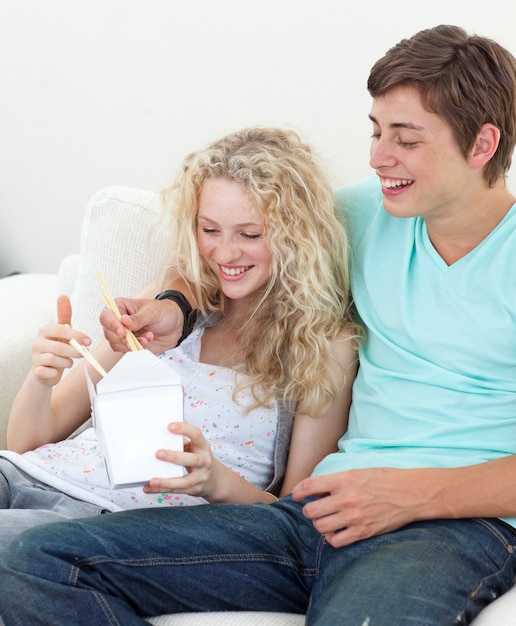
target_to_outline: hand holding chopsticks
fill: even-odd
[[[97,275],[103,289],[103,295],[101,296],[104,303],[114,314],[119,321],[121,319],[121,315],[115,301],[108,290],[107,285],[104,278],[100,272]],[[134,335],[130,330],[126,328],[126,338],[130,349],[134,351],[139,350],[143,350],[143,348]]]
[[[75,339],[70,339],[69,343],[98,371],[102,376],[105,376],[107,372],[104,369],[87,348],[78,343]]]
[[[86,347],[78,343],[75,339],[71,339],[69,342],[96,370],[101,376],[105,376],[107,372]],[[107,307],[112,311],[119,320],[121,319],[121,315],[115,301],[109,291],[105,280],[101,273],[98,273],[97,275],[103,289],[102,300]],[[143,350],[143,348],[134,335],[129,329],[126,329],[126,338],[132,351]]]

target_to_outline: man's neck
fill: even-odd
[[[516,201],[516,199],[505,186],[490,189],[476,197],[473,205],[468,207],[463,211],[442,219],[426,223],[428,235],[435,249],[447,264],[451,265],[465,256],[480,244],[498,225],[503,219]]]

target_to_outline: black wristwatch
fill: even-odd
[[[184,318],[182,334],[178,342],[176,347],[180,345],[184,340],[192,331],[197,318],[198,310],[194,310],[184,295],[180,292],[176,290],[165,290],[157,295],[154,299],[159,300],[168,299],[174,301],[180,308],[184,316]]]

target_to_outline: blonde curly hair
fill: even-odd
[[[224,311],[225,297],[220,288],[219,280],[200,255],[197,243],[197,218],[200,192],[205,179],[224,177],[242,184],[252,196],[262,202],[265,237],[273,257],[273,267],[271,277],[251,316],[241,329],[237,338],[245,377],[237,377],[236,392],[243,387],[250,389],[255,403],[249,409],[261,405],[269,405],[274,396],[280,395],[285,405],[292,410],[301,399],[308,413],[314,416],[322,415],[334,399],[336,391],[328,374],[328,365],[332,357],[330,342],[346,329],[350,329],[350,341],[357,336],[358,330],[352,322],[349,293],[348,244],[344,229],[336,214],[333,193],[327,178],[307,144],[293,131],[275,128],[253,127],[234,132],[187,156],[176,181],[161,192],[162,217],[168,224],[167,269],[173,268],[193,287],[201,313]]]

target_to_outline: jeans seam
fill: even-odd
[[[504,535],[496,525],[489,520],[485,518],[473,518],[488,530],[492,535],[498,539],[500,543],[504,546],[509,553],[512,553],[514,550],[514,546]]]
[[[509,565],[511,560],[514,556],[514,547],[504,536],[496,526],[486,518],[472,518],[482,525],[493,537],[499,541],[501,545],[505,547],[506,551],[506,557],[501,565],[496,572],[492,572],[487,576],[482,577],[477,584],[464,599],[464,604],[462,609],[461,616],[465,615],[469,601],[474,601],[481,591],[484,588],[491,592],[491,602],[501,596],[488,588],[488,584],[490,580],[495,580],[500,577]],[[513,584],[516,583],[516,578],[513,578]]]
[[[120,626],[120,621],[116,617],[113,612],[103,595],[98,592],[94,591],[93,595],[100,608],[103,612],[105,616],[109,623],[116,626]]]
[[[315,568],[313,568],[316,576],[319,574],[321,562],[323,554],[323,551],[326,544],[326,539],[322,536],[321,536],[318,542],[317,547],[315,564]]]
[[[319,539],[317,546],[315,562],[315,567],[311,569],[313,569],[313,575],[317,578],[319,574],[325,546],[327,545],[326,539],[322,535]],[[307,617],[310,613],[312,604],[312,593],[310,593],[306,611]]]
[[[92,590],[93,597],[108,621],[109,624],[116,626],[120,626],[120,623],[114,614],[109,604],[101,593],[95,590]],[[79,563],[72,566],[68,577],[68,585],[72,587],[76,587],[80,575],[81,567]],[[106,562],[108,559],[104,559]]]
[[[71,586],[76,586],[77,582],[79,578],[81,568],[80,564],[76,565],[72,565],[69,573],[68,580],[67,584]]]
[[[142,559],[119,559],[102,556],[97,556],[78,561],[72,568],[69,578],[70,581],[77,580],[79,573],[72,577],[73,570],[79,570],[86,567],[107,563],[116,563],[127,566],[141,567],[146,566],[153,566],[174,565],[178,566],[195,565],[209,563],[220,563],[243,562],[247,561],[254,562],[272,562],[277,564],[290,566],[297,565],[296,560],[285,557],[281,557],[267,553],[255,553],[251,554],[230,554],[181,557],[176,558],[164,557],[154,557]]]

